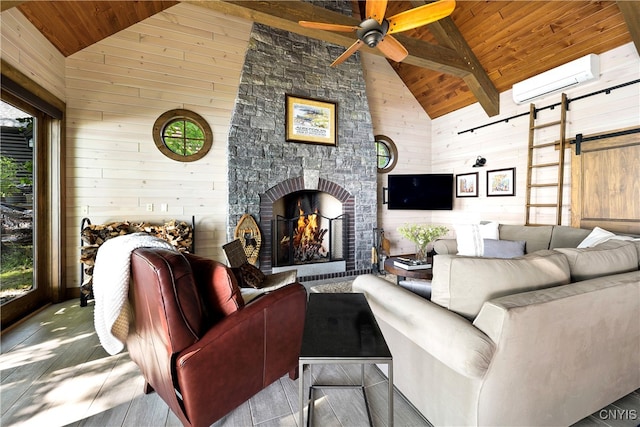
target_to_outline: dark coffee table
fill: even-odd
[[[313,390],[319,388],[358,388],[362,390],[369,421],[372,426],[372,420],[364,385],[364,364],[388,364],[388,426],[393,426],[393,372],[392,356],[364,295],[360,293],[310,293],[309,298],[302,344],[299,360],[299,395],[300,427],[304,426],[304,393],[305,365],[309,365],[309,373],[310,379],[308,413],[308,425],[310,425],[313,409]],[[313,364],[361,364],[361,385],[314,385],[311,370]]]

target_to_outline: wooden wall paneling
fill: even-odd
[[[431,121],[386,60],[374,55],[362,54],[361,58],[367,90],[367,96],[373,124],[374,135],[382,134],[391,138],[398,147],[398,163],[391,173],[395,174],[410,173],[428,173],[431,160]],[[391,250],[392,254],[411,253],[415,252],[415,245],[398,235],[397,228],[406,223],[429,223],[431,219],[429,211],[389,211],[386,205],[382,205],[382,189],[387,186],[387,174],[378,174],[378,227],[384,228],[386,237],[391,241]]]
[[[21,71],[39,85],[46,89],[58,100],[65,101],[64,62],[64,58],[29,22],[16,8],[2,12],[2,23],[0,27],[2,52],[2,59],[6,61]],[[24,46],[29,46],[25,51]]]
[[[196,215],[196,251],[201,255],[224,261],[221,245],[226,242],[227,170],[227,140],[230,121],[252,23],[191,5],[179,4],[66,58],[70,117],[68,181],[70,189],[68,236],[76,238],[81,217],[88,216],[96,223],[127,219],[134,220],[162,221],[173,218],[190,220],[192,215]],[[159,115],[172,108],[188,108],[204,116],[212,128],[214,135],[213,148],[203,159],[192,163],[175,162],[163,156],[156,148],[151,136],[151,127]],[[66,257],[71,286],[78,286],[76,254]],[[146,203],[152,203],[155,208],[151,213],[146,210]],[[166,212],[159,211],[162,203],[169,205]],[[207,30],[206,22],[214,31]],[[194,18],[195,9],[200,13]],[[88,205],[88,214],[83,213]]]

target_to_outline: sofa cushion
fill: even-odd
[[[565,226],[557,225],[553,227],[549,249],[562,248],[575,248],[590,234],[591,230]]]
[[[527,226],[519,225],[501,224],[499,228],[499,236],[500,240],[522,241],[522,240],[526,241],[525,252],[528,253],[532,253],[539,250],[549,249],[553,228],[553,226]]]
[[[494,222],[490,222],[483,224],[461,224],[453,225],[456,233],[457,250],[459,255],[474,256],[482,256],[484,252],[484,239],[492,239],[496,240],[499,238],[498,231],[498,223]]]
[[[634,243],[630,242],[615,240],[610,240],[594,247],[588,248],[557,248],[556,250],[562,253],[567,257],[570,268],[572,281],[580,281],[603,276],[638,270],[638,253]]]
[[[485,301],[506,295],[570,283],[569,265],[566,256],[554,251],[544,250],[517,258],[508,259],[468,257],[453,255],[438,255],[434,257],[431,301],[470,319],[477,315]]]
[[[433,247],[434,251],[438,254],[457,254],[457,243],[456,239],[452,238],[442,238],[444,239],[439,239],[435,241]]]
[[[486,239],[484,241],[484,257],[507,258],[513,258],[525,255],[525,248],[526,242],[524,241],[496,240]]]

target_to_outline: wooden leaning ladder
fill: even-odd
[[[560,226],[562,218],[563,192],[564,164],[564,160],[566,140],[565,138],[566,124],[567,100],[566,94],[562,93],[562,97],[560,119],[556,121],[538,124],[536,124],[538,110],[534,104],[530,104],[530,113],[528,155],[527,181],[526,194],[526,208],[525,225],[543,225],[543,224],[531,224],[531,213],[532,209],[541,208],[556,208],[556,224]],[[542,187],[556,187],[557,198],[555,204],[551,203],[532,203],[532,189]],[[560,137],[558,141],[536,144],[535,141],[535,135],[537,130],[552,126],[559,126]],[[536,150],[543,148],[558,145],[558,161],[547,163],[534,163]],[[557,181],[552,183],[534,183],[534,169],[540,168],[557,168]]]

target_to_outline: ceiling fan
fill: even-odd
[[[334,67],[343,62],[365,44],[372,48],[377,47],[385,56],[399,63],[407,57],[408,52],[404,46],[390,34],[409,30],[441,19],[451,14],[455,7],[455,0],[441,0],[411,9],[386,18],[384,16],[386,12],[388,0],[367,0],[366,5],[366,19],[356,26],[304,21],[299,21],[300,25],[307,28],[341,32],[356,32],[358,40],[353,44],[330,65]]]

